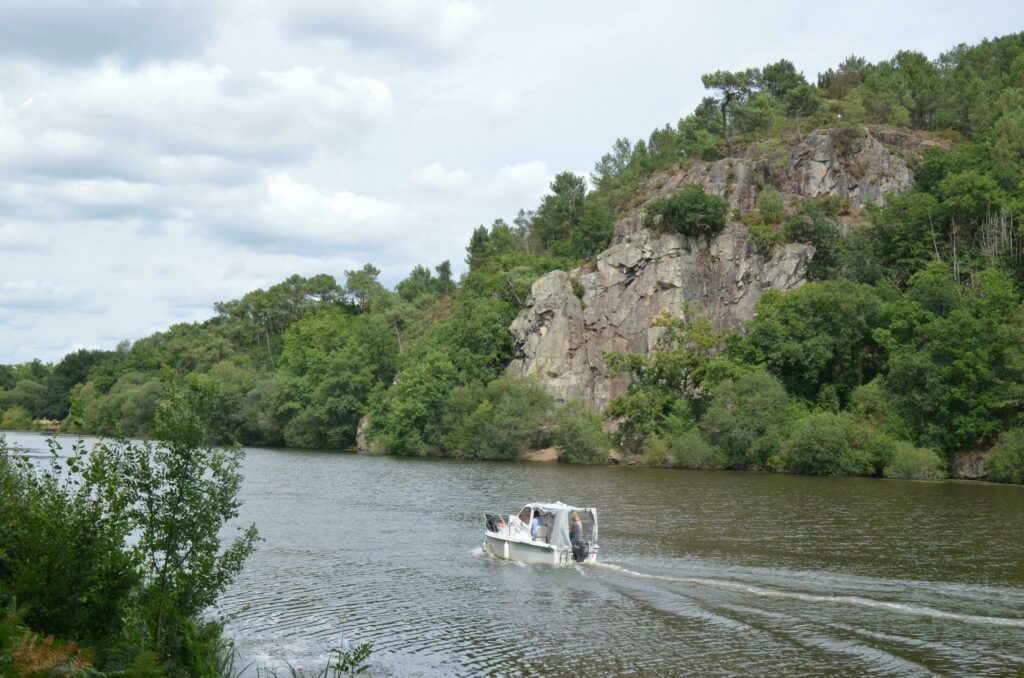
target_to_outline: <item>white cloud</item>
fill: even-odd
[[[0,252],[9,254],[34,252],[45,252],[50,246],[40,234],[33,234],[30,229],[24,226],[7,224],[0,224]]]
[[[474,3],[464,0],[350,0],[346,2],[337,2],[330,0],[283,0],[277,3],[277,9],[287,29],[299,36],[341,39],[369,49],[429,50],[433,51],[458,49],[469,39],[482,18],[482,12]]]
[[[439,160],[412,171],[411,177],[414,183],[428,189],[454,190],[466,187],[471,182],[471,175],[465,170],[458,168],[448,170]]]
[[[36,311],[53,309],[68,310],[82,302],[82,295],[80,290],[65,284],[30,279],[28,280],[11,280],[0,283],[0,308],[7,309],[19,309]]]

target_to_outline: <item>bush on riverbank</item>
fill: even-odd
[[[944,463],[936,453],[929,449],[916,447],[908,443],[900,441],[894,447],[891,460],[885,467],[883,473],[886,478],[917,480],[937,480],[947,477]]]
[[[783,447],[784,463],[791,472],[815,475],[841,475],[864,476],[879,475],[887,462],[887,447],[893,443],[848,414],[835,414],[827,412],[818,412],[799,421]]]
[[[4,627],[15,636],[4,659],[10,666],[21,660],[12,654],[18,643],[46,642],[53,648],[68,648],[72,642],[89,651],[81,656],[103,671],[122,671],[134,667],[127,675],[218,676],[231,652],[218,622],[205,619],[205,612],[241,569],[257,540],[255,527],[241,529],[231,542],[222,546],[221,533],[226,523],[238,517],[241,449],[205,447],[206,395],[185,384],[167,384],[155,427],[161,442],[101,441],[89,449],[78,443],[63,457],[57,442],[51,441],[52,461],[43,469],[15,456],[0,436],[0,606],[11,609]],[[52,635],[63,642],[39,640]]]
[[[553,398],[526,378],[502,377],[486,385],[474,384],[457,388],[452,393],[442,427],[446,431],[442,436],[443,449],[450,455],[480,459],[512,460],[528,449],[543,447],[546,442],[546,429],[553,406]]]
[[[643,458],[645,463],[654,466],[663,466],[702,470],[722,469],[726,462],[725,455],[708,441],[699,430],[691,429],[674,436],[660,435],[650,437],[645,444]]]
[[[31,430],[34,428],[32,418],[26,409],[20,406],[15,406],[3,412],[0,418],[0,430]]]
[[[585,402],[577,400],[564,405],[558,415],[556,426],[552,436],[553,443],[559,450],[558,460],[563,463],[584,464],[598,464],[607,462],[609,456],[610,440],[604,431],[602,417]]]
[[[989,477],[996,482],[1024,484],[1024,429],[1016,428],[1003,433],[994,447],[988,462]]]
[[[700,422],[701,427],[708,439],[723,455],[724,465],[730,468],[762,467],[778,450],[783,426],[787,419],[787,394],[778,379],[763,370],[759,370],[723,382],[711,390],[709,405]]]

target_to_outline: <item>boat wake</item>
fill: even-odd
[[[687,584],[736,592],[757,597],[787,599],[805,602],[838,605],[846,605],[884,610],[901,614],[973,624],[981,624],[1017,628],[1024,628],[1024,618],[1001,617],[958,613],[941,610],[919,605],[879,600],[859,596],[815,594],[760,586],[729,580],[700,577],[670,576],[638,572],[614,564],[598,562],[587,566],[618,573],[625,576],[642,579]]]

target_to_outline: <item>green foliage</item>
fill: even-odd
[[[792,472],[816,475],[878,475],[889,462],[892,453],[893,441],[880,435],[848,414],[839,414],[821,412],[810,415],[797,423],[783,446],[784,457],[787,468]]]
[[[711,350],[720,343],[721,337],[697,306],[691,305],[686,308],[687,318],[659,317],[653,325],[662,331],[655,349],[646,355],[609,353],[604,358],[612,373],[626,373],[632,378],[626,393],[612,401],[607,412],[608,417],[620,420],[617,435],[617,443],[631,450],[639,450],[647,436],[664,431],[668,427],[685,428],[685,422],[692,421],[691,402],[687,399],[694,395],[704,379],[706,370],[711,361]]]
[[[33,422],[27,410],[21,406],[14,406],[0,414],[0,430],[31,430],[33,427]]]
[[[680,433],[650,436],[645,443],[643,450],[645,463],[654,466],[666,466],[702,470],[721,469],[728,463],[723,453],[711,444],[698,429],[690,429]]]
[[[239,571],[257,539],[255,527],[239,528],[239,535],[225,547],[220,539],[227,523],[237,518],[241,452],[236,448],[212,448],[202,445],[215,394],[194,383],[169,382],[156,417],[157,442],[102,441],[89,448],[80,442],[71,447],[69,456],[52,439],[50,467],[39,468],[13,456],[0,436],[0,528],[5,536],[0,546],[0,592],[11,595],[23,608],[22,620],[34,631],[88,643],[99,650],[106,669],[128,676],[216,676],[226,651],[220,624],[202,617]],[[88,669],[83,675],[101,675]]]
[[[784,229],[786,239],[791,242],[800,242],[812,245],[815,249],[814,255],[807,267],[807,277],[811,280],[823,280],[834,276],[838,264],[837,260],[840,236],[836,223],[830,218],[826,207],[817,202],[807,201],[786,223]]]
[[[381,316],[366,314],[353,316],[339,309],[326,309],[322,312],[310,314],[293,324],[285,334],[281,358],[281,368],[293,377],[284,389],[286,400],[279,407],[288,410],[290,418],[283,431],[285,444],[296,447],[343,447],[353,445],[359,420],[367,408],[372,394],[390,384],[395,374],[398,343],[396,335]]]
[[[133,527],[120,510],[120,505],[103,496],[101,485],[89,478],[79,479],[73,473],[88,463],[88,451],[77,445],[66,462],[54,455],[50,465],[41,471],[10,456],[0,437],[0,529],[4,536],[0,549],[0,589],[5,589],[25,608],[24,621],[36,630],[69,639],[102,642],[119,635],[134,591],[140,580],[136,568],[137,558],[124,544]],[[51,441],[51,448],[56,455],[57,444]]]
[[[785,218],[785,205],[782,196],[777,190],[772,187],[768,187],[758,196],[757,203],[758,210],[765,224],[778,224]]]
[[[838,280],[810,284],[783,295],[769,289],[758,303],[756,317],[747,325],[747,336],[731,342],[730,352],[748,363],[766,365],[770,371],[781,379],[790,393],[813,402],[824,385],[832,384],[836,389],[840,402],[844,402],[852,389],[871,380],[881,370],[883,354],[873,338],[873,331],[886,323],[885,307],[876,290],[867,286]]]
[[[988,462],[988,472],[990,479],[996,482],[1024,484],[1024,429],[1018,428],[1013,428],[1002,433],[992,450]]]
[[[676,232],[693,237],[717,235],[725,227],[727,207],[727,202],[718,196],[706,194],[702,186],[693,184],[670,196],[653,201],[646,208],[647,222],[669,232]]]
[[[430,455],[439,453],[442,432],[441,424],[450,396],[458,381],[458,373],[448,356],[436,349],[425,353],[424,357],[398,373],[394,385],[378,398],[370,407],[371,416],[368,435],[389,451],[401,455]]]
[[[724,381],[711,390],[710,403],[701,420],[700,425],[707,438],[724,455],[724,465],[730,468],[747,468],[764,466],[769,458],[776,454],[787,416],[787,395],[781,383],[773,376],[762,370],[743,375],[736,379]]]
[[[889,355],[884,382],[896,408],[920,442],[950,453],[970,449],[996,436],[1015,422],[1024,393],[1024,358],[1019,296],[1008,276],[994,270],[980,272],[975,287],[960,294],[950,283],[950,272],[937,265],[912,277],[907,299],[896,303],[892,311],[892,321],[888,328],[875,334]]]
[[[890,462],[884,468],[883,475],[888,478],[916,480],[938,480],[946,477],[945,466],[943,462],[935,452],[929,449],[915,447],[908,442],[899,442],[894,445]]]
[[[601,416],[590,407],[588,403],[581,401],[570,401],[564,405],[558,414],[556,426],[552,435],[553,442],[559,449],[559,461],[564,463],[583,464],[598,464],[607,462],[610,445],[610,441],[604,431]]]
[[[550,418],[553,402],[550,396],[531,381],[522,378],[500,377],[486,385],[472,384],[454,389],[449,398],[442,426],[444,433],[441,438],[442,449],[450,455],[480,459],[515,459],[523,452],[542,445],[546,436],[545,428]]]

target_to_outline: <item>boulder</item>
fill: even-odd
[[[989,456],[988,452],[976,451],[960,454],[954,459],[951,465],[950,472],[951,477],[963,479],[978,480],[986,478],[988,475],[987,464]]]

